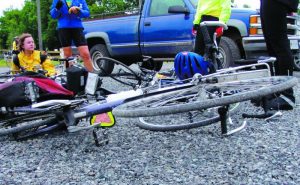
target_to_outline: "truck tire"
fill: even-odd
[[[105,62],[100,62],[100,60],[97,60],[101,57],[110,57],[110,56],[107,50],[105,45],[101,44],[97,44],[93,46],[90,51],[93,67],[97,70],[103,71],[104,70],[106,74],[110,74],[112,71],[114,67],[114,63]]]
[[[236,43],[231,39],[227,37],[223,36],[221,39],[219,46],[220,57],[221,63],[223,68],[226,68],[235,66],[234,61],[241,59],[241,57],[239,49]]]
[[[294,71],[300,71],[300,56],[294,56]]]
[[[160,71],[160,69],[161,69],[163,65],[163,61],[157,61],[149,60],[147,61],[143,61],[145,62],[138,63],[139,67],[144,68],[149,70]]]

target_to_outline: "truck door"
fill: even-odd
[[[149,0],[151,1],[146,8],[147,8],[146,15],[143,16],[141,23],[141,46],[143,55],[149,55],[155,57],[170,57],[175,56],[178,52],[183,51],[188,51],[192,50],[193,46],[193,37],[191,33],[192,26],[192,22],[194,18],[194,11],[185,14],[183,13],[174,14],[168,13],[168,8],[171,6],[177,6],[188,7],[183,0]]]

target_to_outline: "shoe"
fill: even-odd
[[[253,99],[249,102],[253,103],[251,104],[257,107],[263,106],[262,105],[262,98],[256,98],[254,99]]]
[[[293,110],[293,109],[295,106],[295,99],[286,97],[287,96],[281,95],[277,97],[266,101],[266,106],[267,110]]]

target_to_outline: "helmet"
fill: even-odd
[[[175,57],[174,64],[175,72],[179,79],[182,80],[193,77],[193,76],[195,73],[199,73],[202,75],[206,75],[213,71],[214,68],[212,63],[204,60],[204,58],[200,55],[197,54],[193,52],[179,52]]]

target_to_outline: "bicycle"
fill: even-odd
[[[229,135],[242,129],[246,126],[245,121],[240,128],[235,129],[230,132],[227,132],[227,127],[226,120],[232,121],[227,117],[231,118],[227,114],[230,109],[231,113],[235,112],[238,106],[236,103],[235,105],[230,107],[222,105],[214,107],[218,110],[205,110],[210,107],[204,107],[202,113],[197,113],[202,110],[200,105],[199,110],[195,108],[190,110],[183,111],[173,111],[169,112],[165,109],[161,109],[162,113],[149,113],[148,118],[148,121],[144,120],[147,119],[139,116],[147,116],[135,110],[131,116],[128,107],[124,107],[125,110],[123,115],[121,108],[126,105],[122,105],[114,110],[114,114],[118,116],[131,117],[140,117],[139,120],[140,122],[136,124],[141,128],[149,130],[158,131],[171,131],[192,128],[209,125],[216,122],[221,120],[222,124],[222,134]],[[216,36],[215,34],[212,42],[208,34],[206,26],[223,26],[226,30],[226,26],[214,21],[208,22],[204,22],[200,24],[202,33],[206,39],[205,41],[206,45],[205,52],[206,53],[204,57],[212,62],[219,73],[226,73],[226,70],[222,70],[217,66],[222,66],[220,59],[218,57],[218,46],[216,42]],[[178,124],[176,123],[172,124],[168,124],[153,122],[156,118],[152,116],[159,116],[163,114],[165,119],[174,120],[178,120],[178,122],[184,122]],[[281,113],[271,114],[266,112],[260,115],[255,115],[243,114],[243,118],[264,118],[269,119]],[[258,63],[268,63],[273,62],[277,59],[269,58],[265,60],[258,61]],[[270,76],[269,68],[267,68],[266,76],[265,74],[264,78]],[[252,78],[257,78],[261,74],[257,74],[253,73]],[[249,68],[255,67],[256,66],[245,66],[244,69]],[[145,108],[142,112],[148,113],[148,112]],[[209,117],[207,118],[204,113],[208,113]],[[182,112],[186,115],[177,115]],[[140,100],[136,100],[137,103]],[[173,107],[167,107],[171,109]],[[166,118],[167,115],[170,118]],[[195,120],[201,120],[199,121],[193,121]],[[196,109],[198,112],[195,113]],[[252,77],[247,77],[250,79]],[[174,97],[174,101],[176,100]],[[186,118],[185,120],[182,118]]]
[[[222,70],[206,76],[196,75],[191,79],[184,83],[165,84],[162,88],[157,88],[157,85],[131,90],[109,95],[101,101],[87,105],[83,99],[73,100],[50,100],[34,104],[28,108],[18,108],[19,115],[1,122],[0,135],[17,134],[35,131],[41,127],[46,128],[57,126],[59,122],[68,126],[68,132],[74,132],[94,128],[93,134],[99,144],[98,132],[97,128],[101,128],[101,123],[81,126],[77,124],[79,120],[101,113],[112,111],[115,116],[126,117],[135,117],[160,116],[192,111],[200,111],[205,112],[206,109],[218,107],[213,111],[218,111],[219,116],[200,121],[196,126],[203,126],[217,121],[221,118],[222,134],[229,135],[243,128],[227,132],[228,105],[235,103],[249,100],[287,89],[297,84],[297,79],[292,77],[270,77],[270,70],[268,64],[256,64],[226,69]],[[245,70],[254,66],[265,66],[265,69],[249,71]],[[190,128],[194,127],[192,123],[188,123],[182,126],[184,128]],[[31,114],[24,114],[30,110]],[[252,76],[249,80],[249,75]]]
[[[125,65],[113,59],[103,57],[105,58],[99,58],[99,60],[104,60],[115,63],[116,69],[119,65],[118,73],[111,73],[103,76],[96,74],[96,78],[99,78],[99,81],[92,79],[90,84],[87,79],[87,84],[85,88],[86,93],[77,94],[73,97],[76,99],[72,101],[66,100],[65,101],[70,103],[64,104],[64,100],[51,100],[37,103],[36,99],[32,99],[33,105],[25,107],[2,107],[0,114],[1,119],[0,123],[1,127],[0,135],[14,134],[18,138],[29,135],[28,132],[34,133],[39,131],[37,130],[49,130],[50,127],[54,127],[62,124],[63,116],[63,110],[70,109],[74,109],[80,106],[86,106],[92,102],[104,100],[104,97],[108,94],[114,94],[115,92],[110,91],[101,87],[102,82],[104,81],[103,78],[109,77],[125,86],[130,86],[130,88],[136,88],[142,81],[145,82],[152,78],[152,74],[148,75],[144,75],[136,73]],[[62,79],[67,77],[67,73],[61,73],[52,78],[56,81],[58,78]],[[33,91],[29,91],[28,97],[37,97],[36,91],[31,90]],[[58,59],[63,62],[74,61],[74,59],[67,59]],[[42,107],[36,108],[33,106],[38,106],[42,103]],[[123,80],[120,80],[120,75],[124,75]],[[60,124],[56,124],[57,120],[59,120]],[[15,75],[10,75],[10,77],[15,77]],[[22,130],[23,134],[20,134]],[[102,77],[100,80],[99,76]]]
[[[156,82],[150,82],[150,87],[135,88],[132,90],[108,95],[101,101],[90,104],[86,104],[81,100],[51,100],[35,104],[29,109],[40,116],[53,114],[53,121],[64,121],[67,126],[69,132],[74,132],[82,130],[101,127],[101,123],[82,126],[78,125],[78,120],[113,110],[114,115],[122,117],[138,117],[162,115],[193,111],[206,112],[207,109],[214,108],[213,111],[220,115],[207,120],[200,121],[196,126],[203,126],[221,119],[222,134],[228,135],[232,133],[227,131],[228,105],[239,102],[250,100],[261,96],[265,96],[292,87],[297,83],[297,79],[290,77],[270,77],[270,70],[268,64],[257,64],[221,70],[207,76],[195,75],[192,79],[188,79],[184,81],[177,81],[167,84],[160,84]],[[17,125],[14,127],[7,127],[0,129],[0,135],[4,135],[17,133],[24,128],[29,129],[49,124],[46,120],[37,121],[30,126],[23,127],[16,122],[23,120],[22,115],[13,120]],[[264,66],[264,69],[254,70],[248,70],[256,66]],[[184,128],[191,128],[192,123],[187,123]],[[151,107],[149,103],[153,103],[156,107]],[[172,104],[180,102],[179,106]],[[125,76],[137,76],[128,74]],[[239,127],[235,132],[243,127]],[[93,133],[98,132],[93,129]],[[96,139],[98,134],[94,134]]]

